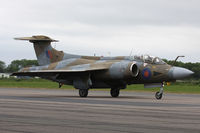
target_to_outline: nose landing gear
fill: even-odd
[[[163,99],[162,98],[164,89],[164,85],[163,83],[160,89],[160,91],[156,92],[155,96],[157,100]]]

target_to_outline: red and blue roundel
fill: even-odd
[[[46,54],[47,58],[52,59],[52,54],[50,50],[46,50]]]
[[[151,70],[148,68],[144,68],[146,69],[143,69],[142,73],[142,77],[146,80],[150,79],[151,77]]]

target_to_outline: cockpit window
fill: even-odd
[[[143,58],[144,62],[147,63],[152,63],[153,61],[153,57],[151,57],[148,55],[144,55]]]
[[[166,64],[163,60],[158,57],[155,57],[147,55],[144,55],[140,56],[134,56],[135,61],[136,60],[140,60],[146,63],[157,64]]]
[[[163,60],[157,57],[155,57],[153,61],[153,64],[166,64]]]

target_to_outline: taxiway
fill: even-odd
[[[181,133],[185,132],[196,133],[200,133],[200,95],[186,94],[169,94],[165,93],[162,100],[156,100],[153,93],[122,91],[119,98],[112,98],[109,93],[109,91],[90,91],[88,98],[79,98],[77,90],[47,89],[5,88],[0,88],[0,132],[5,133],[80,133],[133,133],[150,132],[169,133],[167,132]]]

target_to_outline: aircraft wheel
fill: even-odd
[[[155,96],[157,100],[158,98],[158,100],[162,99],[162,97],[163,93],[158,92],[156,92]]]
[[[118,97],[120,92],[120,90],[118,89],[111,89],[110,92],[111,96],[114,97]]]
[[[87,97],[88,93],[88,89],[79,89],[79,96],[82,97]]]

